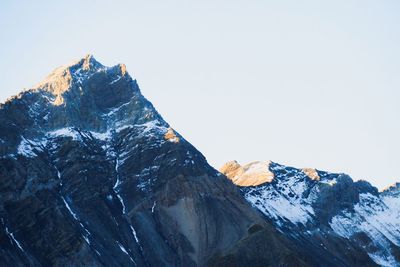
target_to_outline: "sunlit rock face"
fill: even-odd
[[[300,169],[290,167],[271,162],[258,162],[253,172],[247,172],[236,162],[229,162],[220,169],[234,183],[238,185],[244,197],[282,232],[293,239],[295,243],[301,244],[314,252],[314,255],[328,255],[334,259],[331,264],[359,265],[356,258],[365,259],[366,254],[373,263],[383,266],[400,266],[400,183],[395,184],[380,192],[366,181],[360,181],[354,182],[348,175],[329,173],[310,168]],[[260,178],[269,172],[273,178],[260,183]],[[347,251],[352,251],[353,259]]]
[[[203,155],[166,123],[149,101],[143,97],[136,81],[129,74],[124,65],[105,67],[89,55],[80,60],[57,69],[40,84],[15,96],[0,106],[0,266],[224,266],[227,259],[232,264],[246,266],[256,261],[263,265],[280,264],[284,265],[309,266],[310,255],[300,255],[285,236],[275,230],[241,195],[234,185],[216,170],[209,166]],[[253,255],[241,256],[249,246],[243,247],[241,241],[260,237],[263,246],[252,248],[262,256]],[[272,255],[265,252],[277,251]]]
[[[235,184],[239,186],[255,186],[272,181],[275,175],[269,170],[269,166],[270,162],[253,162],[246,165],[242,166],[235,161],[232,161],[225,164],[220,170],[220,172],[227,176]]]

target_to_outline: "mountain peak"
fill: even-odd
[[[33,90],[43,90],[51,93],[54,97],[53,105],[59,106],[65,103],[63,94],[74,86],[76,87],[83,88],[82,84],[92,76],[97,73],[104,72],[110,77],[115,77],[116,80],[126,76],[127,74],[126,66],[123,64],[119,64],[112,67],[106,67],[96,60],[92,54],[87,54],[82,58],[71,63],[57,68],[41,82],[34,87]]]
[[[62,94],[70,88],[73,80],[82,80],[83,76],[87,76],[92,73],[97,71],[105,67],[96,60],[91,54],[87,54],[86,56],[70,64],[62,66],[57,68],[52,72],[42,81],[33,88],[35,90],[44,90],[52,93],[55,97],[53,104],[57,106],[62,105],[64,101]]]
[[[87,54],[82,58],[68,66],[66,67],[72,68],[76,68],[74,67],[81,68],[86,71],[90,70],[104,68],[104,66],[96,60],[92,54]]]
[[[20,134],[30,139],[41,138],[42,134],[63,128],[76,127],[82,130],[90,131],[103,132],[116,127],[122,127],[126,125],[140,125],[153,121],[154,125],[167,127],[167,123],[162,118],[147,99],[141,94],[138,84],[129,74],[124,64],[118,64],[110,67],[102,65],[92,55],[89,54],[80,59],[57,68],[40,83],[28,90],[22,92],[6,101],[0,108],[9,110],[6,112],[15,114],[10,110],[17,110],[15,117],[25,120]],[[179,141],[178,137],[171,133],[170,137],[171,141]],[[33,127],[26,127],[30,123]],[[11,147],[6,151],[12,151]]]

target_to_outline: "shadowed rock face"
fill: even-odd
[[[203,155],[167,124],[148,101],[143,97],[135,80],[128,74],[124,65],[105,68],[90,55],[72,64],[58,69],[36,87],[21,93],[0,106],[0,265],[5,266],[186,266],[222,265],[228,257],[231,265],[244,266],[256,261],[260,264],[276,266],[309,266],[313,258],[298,254],[299,249],[292,245],[287,238],[273,228],[244,199],[234,185],[218,172],[208,165]],[[248,249],[246,243],[260,244],[256,251],[265,255],[259,259],[257,253],[240,254]],[[279,250],[278,254],[265,253]]]
[[[377,189],[365,181],[354,182],[350,177],[344,174],[329,173],[313,169],[298,169],[271,162],[264,163],[274,177],[273,180],[254,186],[245,187],[238,183],[243,196],[282,232],[295,244],[307,252],[311,252],[318,264],[325,266],[368,266],[377,264],[384,266],[400,266],[400,199],[398,183],[379,193]],[[243,172],[231,171],[232,161],[220,168],[232,181],[241,181]],[[253,176],[253,181],[259,181],[259,176],[256,172],[251,175],[247,174],[245,178],[251,183],[251,176]],[[264,168],[259,167],[261,174],[265,173]],[[235,170],[240,170],[237,162]]]
[[[381,195],[385,196],[400,197],[400,183],[398,182],[392,185],[391,185],[385,189],[381,192]]]

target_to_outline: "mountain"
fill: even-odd
[[[13,97],[0,106],[0,266],[236,266],[315,266],[312,254],[303,253],[245,200],[236,186],[208,164],[204,156],[170,126],[143,96],[137,83],[122,64],[111,67],[104,66],[89,55],[73,63],[56,69],[40,84]]]
[[[353,250],[361,254],[366,253],[379,266],[400,266],[400,182],[381,192],[365,181],[354,181],[346,174],[330,173],[313,169],[299,169],[282,165],[272,162],[253,162],[243,166],[234,161],[226,163],[226,164],[219,170],[239,187],[245,199],[254,207],[264,214],[265,218],[274,224],[277,229],[297,244],[303,245],[309,251],[313,251],[314,256],[322,255],[332,263],[340,266],[348,264],[340,261]],[[352,264],[361,266],[358,255],[356,260]]]
[[[311,169],[297,169],[270,162],[256,162],[243,166],[235,162],[228,163],[219,172],[209,165],[203,155],[169,125],[142,94],[136,80],[131,77],[123,64],[107,68],[89,55],[79,60],[56,69],[38,85],[11,98],[0,106],[0,266],[375,266],[380,265],[397,266],[399,262],[399,184],[381,192],[364,181],[354,182],[347,175],[329,173]]]

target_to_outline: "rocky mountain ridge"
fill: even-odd
[[[105,67],[89,55],[74,63],[57,69],[43,82],[31,89],[21,93],[0,105],[0,243],[0,265],[8,266],[220,266],[227,262],[231,264],[286,265],[310,266],[307,257],[297,253],[287,238],[278,232],[267,222],[244,200],[237,189],[217,171],[209,165],[203,155],[168,125],[141,93],[137,83],[121,64],[111,67]],[[271,254],[264,253],[267,247],[254,248],[264,256],[251,255],[238,257],[248,247],[240,247],[239,242],[248,242],[262,233],[262,242],[274,242],[268,249]],[[248,230],[256,225],[258,230],[257,235]]]
[[[236,162],[228,162],[220,170],[239,187],[247,201],[260,211],[269,219],[284,233],[289,236],[295,233],[300,240],[304,238],[311,242],[315,242],[316,236],[323,235],[333,238],[337,237],[344,238],[353,243],[366,252],[376,264],[383,266],[400,266],[400,206],[399,183],[381,192],[364,180],[355,182],[346,174],[338,174],[325,172],[313,169],[299,169],[282,165],[272,162],[253,162],[242,167]],[[267,169],[271,178],[263,183],[252,186],[242,186],[240,178],[244,176],[249,179],[259,180],[259,176],[265,175]],[[252,166],[252,172],[241,171],[241,169],[249,169],[248,166]],[[320,245],[325,247],[329,244],[329,240]],[[232,172],[232,164],[239,171]]]
[[[96,61],[93,56],[89,55],[73,63],[59,68],[38,85],[13,97],[0,106],[0,244],[0,266],[321,266],[376,266],[376,260],[370,257],[371,252],[346,236],[346,229],[341,234],[330,235],[324,230],[331,221],[333,212],[346,220],[346,214],[336,212],[348,208],[350,213],[362,194],[380,195],[365,183],[352,183],[347,176],[340,177],[310,169],[304,171],[312,180],[294,170],[273,163],[242,166],[233,163],[228,169],[242,186],[238,188],[222,174],[210,166],[203,155],[169,125],[142,94],[136,81],[129,74],[123,64],[107,67]],[[272,198],[276,205],[270,205],[269,183],[288,195],[287,199]],[[326,199],[314,200],[310,185],[327,184],[319,189],[327,192]],[[291,208],[292,199],[297,204],[296,213],[290,214],[279,203]],[[327,205],[334,195],[342,199],[331,205]],[[332,186],[336,191],[327,190],[334,182],[347,188]],[[340,194],[350,187],[355,192]],[[281,175],[283,183],[275,183]]]

